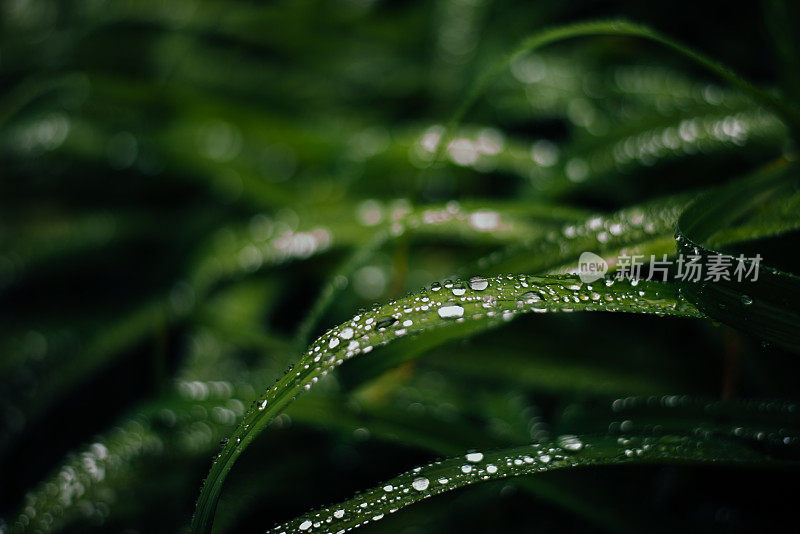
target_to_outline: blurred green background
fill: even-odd
[[[426,2],[362,0],[268,2],[3,0],[0,6],[0,515],[11,529],[36,494],[36,529],[84,532],[174,532],[187,524],[211,456],[246,408],[299,354],[298,329],[326,282],[340,283],[341,293],[309,332],[315,335],[372,304],[455,275],[514,271],[519,265],[490,256],[525,238],[524,231],[543,234],[573,220],[726,181],[770,162],[788,150],[786,129],[774,116],[663,48],[624,37],[583,38],[559,44],[515,62],[467,115],[442,163],[431,166],[438,135],[478,76],[537,28],[579,20],[621,16],[643,22],[720,60],[752,80],[798,97],[794,3],[443,0]],[[501,331],[437,348],[429,356],[383,375],[368,363],[355,362],[305,397],[247,452],[225,487],[217,529],[257,532],[452,450],[515,443],[592,422],[591,410],[625,395],[677,394],[797,398],[795,358],[726,329],[685,320],[599,315],[523,318]],[[425,502],[365,531],[408,532],[575,531],[693,528],[731,532],[779,524],[791,515],[788,479],[776,473],[696,470],[672,467],[547,474],[552,487],[534,496],[511,483],[489,484]],[[466,234],[459,229],[421,231],[380,246],[345,279],[331,278],[353,252],[406,212],[452,203],[478,210],[501,206],[529,221],[520,233]],[[558,206],[560,216],[543,222],[527,211],[541,205]],[[582,348],[575,332],[591,334],[592,351]],[[110,457],[102,473],[85,466]]]

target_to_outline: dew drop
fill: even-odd
[[[542,300],[540,295],[534,291],[530,291],[523,294],[519,297],[520,301],[524,304],[529,305],[540,302]]]
[[[345,510],[343,509],[338,509],[340,510],[336,510],[333,515],[338,519],[342,518],[345,514]]]
[[[489,464],[488,464],[486,468],[487,473],[492,474],[497,472],[497,468],[495,465]]]
[[[472,290],[477,291],[481,291],[485,290],[488,286],[488,281],[481,277],[475,276],[477,277],[472,277],[469,281],[469,285]]]
[[[312,526],[312,522],[309,520],[305,520],[299,525],[299,529],[302,530],[307,530]]]
[[[584,446],[582,442],[577,436],[573,435],[563,435],[558,438],[559,445],[566,450],[571,451],[577,451],[581,450]]]
[[[339,333],[339,337],[340,337],[344,340],[348,340],[352,338],[354,334],[354,330],[350,327],[346,327]]]
[[[478,452],[474,452],[472,453],[468,453],[465,457],[467,461],[472,462],[480,462],[483,458],[484,457],[482,453]]]
[[[413,488],[418,491],[423,491],[428,488],[429,484],[429,480],[424,477],[419,477],[414,479],[412,483]]]
[[[464,308],[459,305],[452,305],[448,306],[443,306],[437,310],[438,315],[442,318],[455,318],[462,317],[464,313]]]

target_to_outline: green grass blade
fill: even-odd
[[[586,466],[634,464],[677,464],[684,465],[727,464],[761,466],[771,463],[776,465],[792,463],[773,459],[745,443],[720,439],[702,439],[672,435],[660,437],[580,437],[573,435],[565,435],[554,441],[489,452],[472,452],[460,457],[447,459],[414,469],[344,502],[307,514],[271,529],[271,533],[333,533],[345,531],[377,521],[407,506],[428,498],[469,485],[487,481]]]
[[[741,330],[794,351],[800,351],[800,276],[759,263],[757,280],[748,275],[739,280],[733,275],[729,280],[710,280],[703,278],[696,280],[680,280],[681,292],[707,315]],[[797,167],[781,165],[703,196],[695,201],[680,217],[677,234],[678,251],[686,256],[696,255],[704,265],[708,265],[710,256],[724,256],[736,267],[739,258],[709,248],[706,243],[741,219],[758,210],[776,196],[790,199],[789,210],[777,225],[766,226],[770,232],[777,232],[781,227],[792,229],[797,227],[800,215],[796,208],[796,196],[786,193],[796,189],[798,181]],[[741,262],[748,270],[757,268],[753,261],[742,254],[745,260]]]
[[[448,336],[463,335],[466,329],[486,328],[500,325],[521,313],[560,311],[618,311],[692,317],[700,317],[696,310],[679,298],[673,286],[659,283],[600,280],[595,285],[583,284],[574,276],[539,277],[522,275],[486,278],[479,278],[437,286],[372,309],[329,331],[314,342],[294,367],[251,407],[241,424],[214,462],[201,491],[192,525],[193,532],[210,532],[214,512],[224,480],[237,458],[254,438],[299,395],[344,361],[395,341],[416,337],[417,350],[440,342]]]
[[[448,124],[446,132],[437,149],[437,161],[448,146],[452,133],[457,125],[487,88],[514,60],[526,54],[550,44],[578,37],[608,35],[638,37],[658,43],[672,50],[698,64],[728,83],[737,88],[780,116],[796,131],[800,125],[800,112],[792,105],[768,92],[753,85],[722,64],[646,26],[621,20],[611,21],[595,21],[576,23],[543,30],[525,39],[514,51],[483,74],[472,87]]]

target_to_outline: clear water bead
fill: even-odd
[[[477,291],[481,291],[485,290],[488,286],[488,281],[481,277],[472,277],[469,281],[469,285],[472,290]]]
[[[423,491],[428,488],[429,484],[429,480],[424,477],[419,477],[414,479],[412,483],[413,488],[418,491]]]
[[[340,333],[339,332],[339,337],[344,340],[348,340],[352,338],[354,334],[354,330],[349,327],[345,327],[347,328],[342,329]]]
[[[574,435],[563,435],[558,438],[559,445],[564,449],[568,451],[578,451],[582,449],[584,445],[578,437]]]
[[[443,306],[437,310],[438,315],[442,318],[456,318],[464,316],[464,308],[459,305],[450,305],[448,306]]]

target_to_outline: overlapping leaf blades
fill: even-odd
[[[325,204],[322,197],[394,196],[408,189],[409,167],[432,162],[428,124],[392,129],[364,126],[364,118],[285,121],[252,106],[240,106],[230,94],[246,89],[237,79],[257,80],[257,95],[274,94],[292,109],[306,106],[309,94],[283,91],[267,82],[277,75],[260,61],[245,60],[208,38],[218,32],[242,46],[270,46],[274,37],[246,31],[250,19],[275,23],[275,14],[252,7],[234,13],[204,4],[180,24],[199,38],[185,43],[200,56],[219,60],[197,62],[192,54],[157,54],[156,82],[143,78],[120,83],[104,72],[81,72],[44,83],[33,77],[2,102],[2,150],[25,162],[45,153],[48,158],[124,166],[132,138],[139,154],[128,171],[151,177],[165,164],[177,181],[238,204],[215,222],[176,214],[173,224],[189,229],[182,240],[208,243],[191,251],[185,268],[152,298],[127,309],[114,324],[103,319],[86,351],[60,332],[74,327],[71,321],[30,331],[23,325],[9,325],[8,345],[15,356],[1,364],[23,378],[35,373],[38,397],[7,422],[34,424],[71,386],[83,383],[161,328],[191,329],[194,344],[205,337],[228,348],[194,353],[178,372],[178,399],[167,393],[123,416],[118,427],[68,459],[32,493],[14,528],[57,530],[82,519],[103,520],[116,488],[139,485],[150,474],[137,459],[194,459],[209,454],[214,442],[243,416],[243,408],[294,354],[292,346],[307,339],[341,291],[353,285],[357,268],[394,247],[445,240],[481,251],[455,264],[462,274],[482,273],[505,290],[450,287],[424,293],[432,303],[443,295],[465,312],[463,318],[438,316],[432,308],[397,312],[402,299],[365,313],[365,318],[395,322],[358,340],[358,351],[392,341],[385,368],[416,356],[426,348],[503,324],[518,313],[551,309],[617,309],[697,316],[697,311],[674,293],[673,287],[600,285],[589,290],[574,278],[527,278],[488,277],[505,272],[564,272],[583,249],[611,257],[620,252],[674,253],[673,224],[692,194],[651,202],[606,215],[520,202],[459,202],[413,209],[406,199]],[[600,83],[589,81],[589,68],[567,59],[573,81],[555,75],[550,89],[559,99],[547,100],[547,89],[526,81],[527,98],[504,107],[497,117],[567,115],[576,135],[563,145],[517,138],[516,134],[481,126],[450,127],[462,147],[481,147],[474,162],[443,141],[438,146],[456,179],[497,179],[496,172],[513,174],[520,198],[562,198],[600,186],[625,188],[647,168],[694,154],[747,153],[754,161],[781,146],[786,137],[785,123],[796,123],[792,106],[750,86],[701,57],[694,57],[760,100],[775,116],[741,95],[701,83],[647,91],[653,72],[633,69],[629,74],[602,71]],[[323,394],[293,405],[295,420],[335,431],[368,424],[374,435],[424,447],[438,455],[459,454],[469,446],[506,447],[507,443],[488,432],[462,435],[464,426],[431,418],[427,425],[413,426],[404,412],[377,403],[372,412],[343,403],[330,380]],[[16,272],[48,268],[71,256],[151,232],[149,209],[84,218],[67,213],[50,228],[21,224],[10,254],[14,277],[0,271],[0,286],[17,283]],[[293,340],[266,328],[258,313],[279,308],[275,287],[256,279],[265,269],[355,248],[355,253],[330,279]],[[797,229],[796,203],[777,201],[765,212],[695,240],[710,250]],[[130,17],[156,27],[161,38],[179,17],[172,11],[123,5],[99,12],[90,6],[75,16],[87,18],[86,33],[102,36]],[[599,22],[551,31],[524,44],[516,59],[549,39],[581,34],[622,34],[664,39],[638,25]],[[772,332],[770,322],[747,320],[742,329],[791,347],[794,298],[783,298],[769,312],[783,327]],[[694,435],[681,443],[704,443],[719,459],[769,461],[743,445]],[[537,492],[576,511],[591,509],[590,520],[609,527],[592,498],[578,499],[578,488]],[[169,107],[167,126],[150,130],[118,120],[109,107],[123,114]],[[537,376],[538,383],[521,373],[515,383],[585,392],[596,391],[579,382],[566,385],[554,377]],[[684,293],[706,314],[734,325],[716,299],[700,298],[689,289]],[[287,392],[300,391],[319,377],[317,363],[306,357],[309,368],[285,382]],[[279,72],[287,87],[319,87],[303,66]],[[324,335],[320,351],[329,357],[351,345],[340,335],[350,322]],[[642,373],[623,374],[611,369],[608,392],[617,393]],[[486,393],[487,398],[463,408],[493,413],[504,398]],[[619,113],[603,108],[607,93],[638,104]],[[315,89],[319,100],[336,103],[348,84],[337,81],[329,93]],[[659,391],[671,382],[639,380],[637,392]],[[406,60],[380,50],[385,64],[414,69]],[[87,99],[91,89],[90,105],[63,109],[50,102]],[[598,443],[608,441],[609,461],[625,460],[609,437],[600,437]],[[244,372],[247,350],[269,355]],[[409,379],[408,366],[372,388]],[[719,204],[698,204],[693,213],[720,215]],[[254,409],[243,424],[259,425],[270,418]],[[503,431],[521,443],[530,437],[524,427]],[[747,418],[735,410],[729,417],[749,433]],[[764,297],[789,296],[778,283]],[[209,139],[221,140],[235,151],[215,150]],[[409,195],[440,178],[430,173]],[[744,312],[739,287],[728,296]],[[26,64],[51,56],[26,52]],[[530,374],[538,369],[521,357],[519,365]],[[217,94],[187,87],[193,83],[217,89]],[[313,171],[295,173],[294,158]],[[602,123],[624,123],[603,135]],[[232,512],[235,518],[251,501],[245,499]],[[235,435],[249,439],[257,432],[246,429]],[[547,346],[555,363],[563,353]],[[65,366],[43,373],[54,360]],[[183,88],[161,82],[167,79],[184,83]],[[531,407],[515,400],[511,410]],[[670,420],[653,415],[654,426]],[[366,403],[371,392],[354,394]],[[762,428],[769,436],[792,437]],[[480,350],[473,350],[472,363],[481,359]],[[695,423],[669,430],[679,434]],[[429,432],[438,425],[453,432]],[[383,358],[380,352],[358,361]],[[68,63],[65,72],[84,67]],[[549,57],[531,58],[549,65]]]

